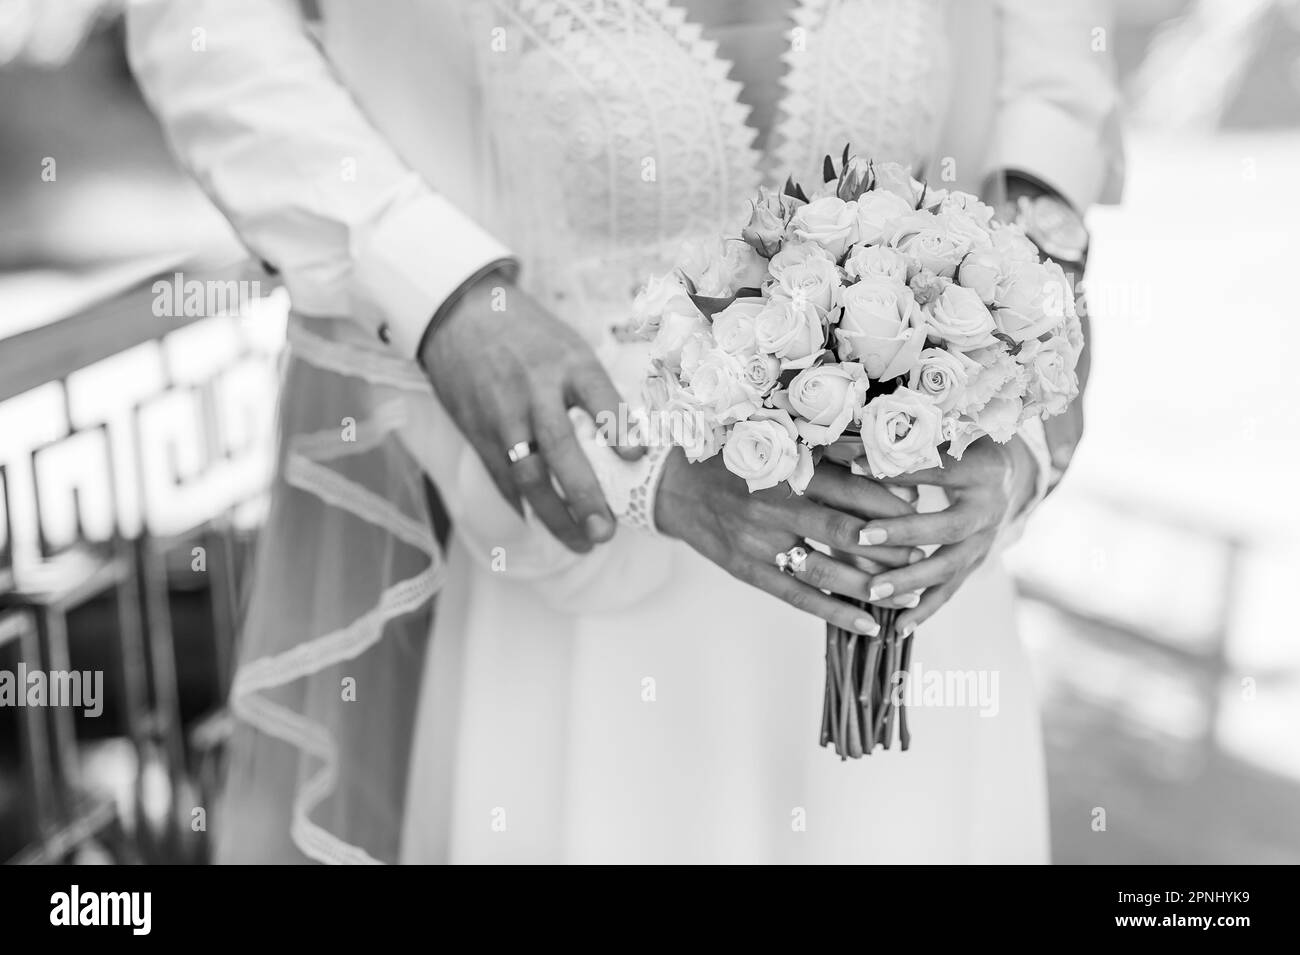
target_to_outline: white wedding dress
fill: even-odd
[[[443,491],[454,524],[415,726],[401,855],[408,862],[1045,862],[1048,858],[1046,784],[1034,688],[1016,632],[1012,586],[994,555],[917,635],[912,672],[993,692],[991,697],[910,707],[913,746],[845,763],[818,745],[824,682],[824,624],[730,577],[685,546],[624,523],[613,542],[582,558],[568,555],[535,524],[519,521],[496,494],[477,459],[428,395],[411,390],[402,440]],[[756,184],[789,171],[813,180],[823,152],[842,148],[906,162],[930,159],[950,83],[940,1],[864,0],[840,4],[800,1],[792,35],[783,2],[733,5],[765,11],[729,28],[726,3],[695,3],[715,20],[703,26],[688,5],[619,0],[549,3],[493,3],[481,37],[502,31],[482,57],[485,122],[499,186],[488,221],[521,258],[523,285],[591,339],[631,396],[644,365],[639,346],[618,343],[609,328],[625,319],[635,283],[666,263],[682,237],[715,233],[733,221]],[[636,495],[637,470],[603,460],[602,471],[620,512],[649,506]]]

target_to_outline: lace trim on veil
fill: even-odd
[[[371,416],[357,423],[357,441],[340,441],[337,428],[292,436],[283,471],[287,484],[383,530],[428,556],[428,564],[420,572],[387,586],[376,604],[345,626],[299,644],[286,651],[248,661],[235,673],[230,698],[232,713],[256,729],[293,746],[320,762],[320,766],[294,793],[291,811],[291,839],[307,856],[319,862],[337,864],[383,864],[365,850],[338,837],[312,820],[312,813],[334,793],[338,782],[339,752],[338,742],[325,726],[271,699],[266,692],[318,673],[331,666],[360,656],[381,640],[387,622],[425,606],[441,588],[445,571],[441,550],[431,528],[404,513],[387,500],[328,466],[328,462],[371,452],[405,423],[401,400],[392,400],[377,407]],[[288,345],[296,357],[320,369],[366,380],[369,384],[406,390],[429,388],[426,380],[410,364],[362,348],[325,339],[291,323]]]

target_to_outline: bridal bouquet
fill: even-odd
[[[726,467],[746,481],[751,492],[783,484],[802,494],[825,447],[846,437],[860,442],[868,468],[879,479],[942,465],[942,451],[956,459],[982,435],[1006,443],[1027,419],[1061,414],[1077,393],[1076,365],[1083,339],[1067,278],[1014,226],[996,222],[992,208],[969,193],[929,188],[895,163],[871,163],[845,149],[838,172],[830,156],[825,159],[822,185],[809,193],[789,179],[780,194],[762,188],[740,233],[687,244],[671,274],[651,278],[633,305],[637,329],[653,343],[646,389],[651,413],[667,416],[671,438],[693,462],[721,453]],[[891,744],[897,724],[903,750],[910,744],[906,715],[892,689],[905,680],[911,644],[892,627],[896,612],[861,602],[882,627],[871,639],[828,626],[827,680],[821,742],[855,758]]]

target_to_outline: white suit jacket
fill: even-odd
[[[323,25],[320,46],[310,36],[298,0],[132,0],[127,13],[129,55],[136,76],[176,152],[255,254],[279,269],[299,314],[351,317],[401,356],[414,357],[427,324],[440,305],[469,279],[512,256],[484,225],[483,141],[473,56],[455,0],[320,0]],[[976,192],[990,170],[1021,169],[1053,186],[1078,208],[1119,199],[1122,159],[1116,118],[1118,99],[1108,53],[1110,22],[1107,0],[954,0],[951,10],[956,82],[939,156],[951,158],[958,186]]]

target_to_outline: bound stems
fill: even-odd
[[[833,626],[827,627],[825,692],[820,733],[820,745],[832,747],[843,760],[872,754],[876,747],[891,748],[896,729],[902,750],[909,748],[912,739],[901,692],[910,663],[912,638],[902,639],[895,628],[897,611],[874,607],[862,600],[856,604],[871,614],[880,625],[880,633],[866,638]]]

